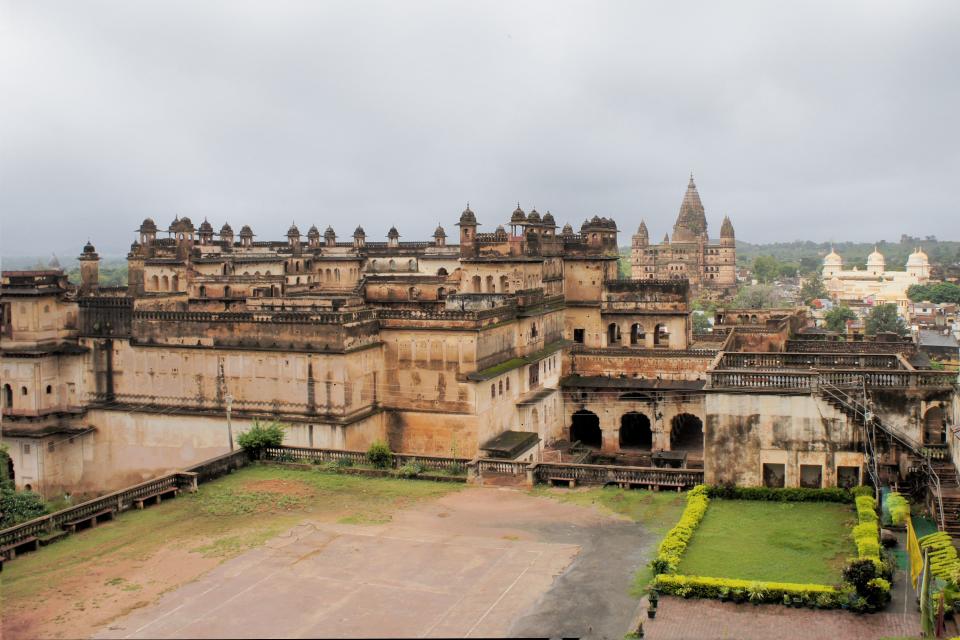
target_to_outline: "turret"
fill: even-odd
[[[337,237],[335,232],[332,226],[328,226],[325,231],[324,234],[325,245],[328,247],[335,247]]]
[[[354,232],[353,239],[354,249],[362,249],[365,245],[365,232],[361,226],[358,226]]]
[[[213,226],[205,218],[198,228],[198,237],[201,245],[205,246],[212,243],[214,234]]]
[[[308,241],[308,246],[312,249],[319,248],[320,244],[320,234],[318,228],[313,224],[308,231],[307,235]]]
[[[139,242],[143,245],[148,246],[152,246],[156,239],[157,227],[153,219],[148,217],[142,223],[139,228]]]
[[[232,228],[228,223],[224,223],[219,233],[220,238],[221,242],[226,244],[228,246],[232,246],[234,242],[234,233]]]
[[[442,226],[438,224],[438,226],[433,234],[435,246],[440,247],[445,246],[445,242],[446,236],[445,231]]]
[[[169,232],[176,242],[176,250],[177,258],[182,260],[186,259],[191,253],[194,242],[194,235],[195,229],[189,217],[176,218],[169,228]]]
[[[399,248],[399,239],[400,235],[396,228],[397,227],[391,227],[387,235],[389,248]]]
[[[919,283],[924,283],[929,279],[930,273],[930,268],[928,256],[919,246],[909,257],[906,264],[906,272],[918,279]]]
[[[548,210],[547,213],[543,215],[542,224],[545,235],[552,236],[555,234],[556,226],[557,226],[554,217]]]
[[[885,270],[885,257],[878,251],[875,245],[874,251],[867,257],[867,271],[870,275],[881,276]]]
[[[835,252],[831,245],[831,252],[824,257],[822,274],[823,278],[828,278],[834,276],[842,270],[842,259],[840,255]]]
[[[91,242],[88,240],[81,255],[79,256],[81,281],[80,288],[82,294],[89,294],[98,290],[99,284],[99,264],[100,258]]]
[[[641,247],[645,247],[649,245],[649,234],[645,221],[641,220],[641,222],[636,233],[632,239],[632,246],[637,248]]]
[[[463,211],[457,224],[460,228],[460,248],[461,258],[468,258],[475,257],[476,253],[476,232],[478,224],[475,214],[470,208],[468,203],[467,208]]]
[[[251,248],[253,240],[254,235],[249,225],[244,225],[241,229],[239,233],[240,240],[241,246],[247,248]]]
[[[721,225],[720,238],[722,246],[735,246],[735,235],[733,226],[728,216],[725,216]]]

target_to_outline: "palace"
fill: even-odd
[[[735,292],[736,284],[736,251],[733,225],[728,217],[724,217],[721,227],[719,242],[711,242],[708,236],[705,211],[691,173],[690,180],[673,231],[673,236],[665,235],[662,244],[650,245],[649,234],[645,221],[641,221],[637,233],[632,237],[631,256],[632,277],[636,279],[687,279],[694,296],[704,295],[715,298]]]
[[[371,241],[360,226],[343,242],[332,228],[310,227],[305,236],[292,224],[283,240],[258,240],[248,225],[239,232],[178,216],[163,233],[152,219],[142,221],[128,255],[128,286],[113,289],[98,285],[99,255],[89,242],[80,255],[81,281],[74,286],[60,270],[4,272],[0,290],[3,442],[9,446],[16,485],[54,495],[61,491],[96,493],[128,485],[227,452],[227,414],[235,436],[259,419],[287,423],[286,445],[361,450],[381,439],[397,452],[535,461],[547,458],[650,467],[665,461],[693,470],[706,481],[778,486],[832,486],[860,482],[866,473],[898,476],[921,450],[946,450],[946,431],[956,411],[952,376],[924,368],[911,343],[828,343],[803,334],[808,322],[802,310],[720,310],[713,335],[694,341],[690,315],[691,283],[732,283],[733,230],[725,220],[720,245],[708,244],[702,207],[691,180],[670,250],[692,247],[699,253],[682,270],[643,272],[626,279],[618,275],[617,223],[597,216],[559,229],[552,214],[517,208],[489,233],[468,206],[459,217],[456,245],[439,225],[429,241],[402,241],[395,227],[380,241]],[[861,400],[849,388],[866,389],[880,429],[863,430]],[[716,278],[700,279],[693,267],[721,268]]]
[[[833,250],[824,258],[822,276],[824,284],[831,297],[839,301],[858,302],[870,301],[874,304],[896,304],[901,315],[909,317],[910,301],[907,295],[907,290],[911,285],[928,283],[930,276],[930,267],[928,256],[918,247],[908,258],[904,271],[886,271],[885,257],[876,249],[867,257],[866,269],[861,271],[856,268],[844,270],[842,257]]]

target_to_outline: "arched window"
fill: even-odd
[[[160,290],[159,289],[160,285],[159,279],[157,275],[153,275],[151,279],[151,290],[156,291]]]
[[[446,291],[444,287],[439,287],[437,290],[437,299],[440,300],[444,300],[446,296]]]
[[[231,289],[229,285],[225,285],[227,286],[224,286],[224,291],[223,296],[228,299],[231,295]]]
[[[478,274],[472,277],[472,288],[474,293],[481,293],[481,278]]]
[[[498,385],[498,394],[502,396],[504,389],[504,384],[502,380],[501,380]]]
[[[491,398],[495,398],[496,396],[496,384],[491,384]]]
[[[608,345],[612,345],[616,344],[620,342],[621,336],[619,325],[616,323],[610,323],[608,326]]]
[[[12,388],[10,384],[4,384],[3,389],[3,406],[6,408],[13,408],[13,392]]]
[[[500,276],[500,293],[507,293],[509,289],[508,284],[508,280],[507,276],[503,275],[504,276]]]
[[[631,327],[630,336],[630,344],[635,345],[642,344],[645,339],[645,332],[642,326],[638,323],[634,323]]]
[[[206,296],[206,289],[204,285],[200,285],[199,288],[199,297],[201,298],[205,298]]]
[[[395,271],[396,269],[396,264],[395,260],[391,259],[388,264],[389,264],[389,270],[391,271]]]
[[[494,278],[491,274],[486,277],[486,293],[495,293],[495,289]]]
[[[441,277],[445,277],[449,274],[445,268],[441,267],[442,268],[439,268],[437,272],[437,276]]]
[[[28,395],[28,391],[27,387],[23,386],[22,388],[21,386],[21,395],[25,396]]]
[[[52,385],[47,385],[45,391],[47,395],[51,395],[53,390]]]
[[[162,286],[162,290],[167,291],[169,290],[170,284],[168,276],[164,275],[161,280]]]
[[[506,378],[506,384],[505,386],[507,391],[511,390],[510,389],[510,377]]]
[[[408,267],[410,271],[415,271],[417,270],[416,261],[412,259],[411,258],[408,262]]]

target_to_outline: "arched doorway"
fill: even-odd
[[[700,418],[692,414],[687,413],[683,413],[674,417],[671,422],[671,434],[670,438],[672,450],[689,451],[703,451],[703,424]]]
[[[599,417],[591,411],[585,410],[579,410],[572,415],[572,423],[570,429],[570,441],[575,442],[580,441],[583,445],[594,448],[601,448],[602,444],[602,432],[599,425]]]
[[[641,413],[631,411],[624,414],[620,420],[619,443],[620,448],[624,449],[628,448],[649,450],[652,448],[653,440],[651,425],[649,418],[645,415]]]
[[[941,445],[946,443],[946,424],[943,411],[940,406],[935,406],[928,409],[924,417],[924,443],[930,445]]]
[[[635,323],[631,325],[630,334],[630,344],[634,346],[639,344],[642,345],[645,339],[645,332],[643,327],[640,323]]]
[[[4,384],[3,389],[3,407],[9,409],[13,409],[13,392],[12,388],[10,384]]]
[[[15,470],[13,460],[8,454],[6,457],[7,459],[6,463],[7,467],[7,478],[12,486],[15,482]]]
[[[608,346],[616,344],[620,342],[621,337],[620,328],[617,323],[610,323],[608,326]]]

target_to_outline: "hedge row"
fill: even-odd
[[[891,516],[891,520],[894,525],[900,525],[905,524],[906,520],[910,517],[910,506],[908,501],[902,494],[895,492],[891,492],[887,498],[887,507]]]
[[[749,581],[751,580],[661,574],[656,576],[654,584],[658,591],[665,594],[688,598],[709,598],[742,602],[781,604],[795,604],[794,599],[799,598],[803,606],[826,608],[836,608],[849,601],[849,593],[837,589],[829,585]]]
[[[849,490],[840,488],[823,488],[819,489],[807,488],[740,487],[731,485],[712,485],[707,487],[707,493],[710,498],[762,501],[795,502],[825,502],[850,503],[854,501],[855,494]]]
[[[881,549],[879,537],[879,521],[876,511],[876,500],[870,496],[858,496],[855,501],[859,524],[853,528],[852,537],[857,548],[858,558],[862,560],[871,560],[880,570],[883,565],[881,558]]]
[[[933,575],[944,580],[952,581],[956,578],[960,565],[956,549],[952,543],[951,537],[946,532],[936,532],[923,537],[918,540],[921,549],[929,549],[930,568]]]
[[[657,557],[651,564],[654,574],[671,573],[676,572],[683,554],[696,528],[702,519],[709,505],[708,488],[704,485],[698,485],[688,492],[687,504],[679,521],[667,534],[659,546]]]

